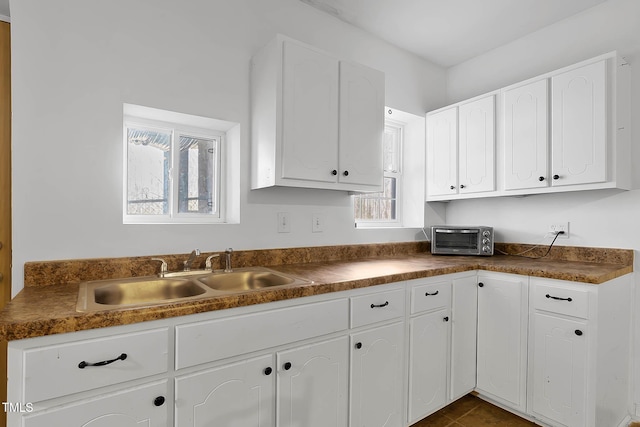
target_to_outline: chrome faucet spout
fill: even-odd
[[[191,266],[194,261],[196,257],[200,255],[200,250],[198,249],[194,249],[190,254],[188,258],[188,259],[183,262],[184,266],[184,271],[189,271],[191,270]]]
[[[221,256],[219,255],[221,254],[214,254],[207,257],[205,264],[205,269],[210,270],[213,272],[214,270],[212,263],[212,258]]]
[[[231,253],[232,255],[233,250],[232,248],[228,248],[225,252],[226,258],[226,260],[224,272],[232,272]]]

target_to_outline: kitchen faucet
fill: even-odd
[[[190,254],[188,258],[188,259],[183,262],[184,266],[184,271],[189,271],[191,270],[191,266],[196,257],[200,255],[200,253],[199,249],[194,249]]]
[[[228,248],[225,252],[226,258],[226,263],[225,267],[224,272],[232,272],[231,257],[233,250],[232,248]]]

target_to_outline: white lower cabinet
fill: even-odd
[[[277,427],[346,427],[348,408],[347,402],[348,384],[348,338],[345,336],[277,353],[278,376],[277,381]]]
[[[531,370],[530,385],[532,398],[530,412],[561,423],[568,426],[584,426],[585,413],[587,345],[585,333],[588,336],[586,321],[573,320],[542,313],[533,313],[532,321],[535,328],[532,339],[533,347],[531,351],[534,365]]]
[[[402,358],[404,353],[404,322],[397,322],[390,325],[376,327],[351,335],[351,351],[350,426],[383,427],[403,427],[404,415],[402,410],[403,370]]]
[[[410,320],[410,336],[409,341],[410,351],[409,410],[409,421],[415,422],[447,404],[447,379],[449,350],[447,350],[450,330],[449,324],[450,308],[447,306],[432,312],[415,317]]]
[[[536,278],[530,278],[530,318],[528,412],[531,416],[549,425],[561,427],[617,427],[626,422],[628,394],[630,383],[630,342],[632,286],[629,274],[598,285],[590,285],[566,281]]]
[[[451,357],[449,402],[464,396],[475,389],[476,385],[477,319],[478,311],[477,300],[478,296],[477,277],[475,273],[474,275],[453,278],[452,283],[451,345]]]
[[[477,377],[477,388],[480,393],[484,394],[498,402],[524,413],[526,409],[527,341],[528,321],[528,277],[508,274],[481,272],[478,276],[478,288]]]
[[[175,382],[176,393],[175,416],[175,426],[201,427],[217,425],[231,427],[273,427],[275,418],[275,402],[274,383],[276,375],[273,355],[269,354],[235,363],[178,377]]]

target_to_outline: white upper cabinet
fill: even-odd
[[[358,184],[372,186],[382,186],[383,169],[382,152],[382,138],[384,131],[384,75],[376,70],[354,63],[340,61],[340,101],[339,140],[339,182],[347,184]]]
[[[493,191],[495,187],[495,95],[490,95],[463,104],[428,114],[426,119],[427,127],[427,200],[446,200],[452,195]]]
[[[551,77],[552,166],[553,186],[604,182],[606,178],[607,146],[606,63],[604,60]]]
[[[548,80],[544,79],[521,86],[505,90],[503,97],[504,101],[504,184],[505,190],[547,187],[549,182],[548,169],[549,144],[548,131]]]
[[[252,189],[274,186],[285,186],[353,191],[381,191],[383,182],[382,147],[384,128],[384,74],[376,70],[336,58],[313,47],[279,35],[252,58]]]
[[[495,96],[491,95],[460,105],[459,110],[459,190],[460,194],[493,191],[495,188],[495,162],[494,158],[495,144]]]
[[[426,174],[427,180],[427,197],[442,196],[457,194],[458,180],[458,170],[457,166],[458,150],[458,114],[457,107],[452,107],[432,114],[428,114],[426,118],[427,134],[426,138],[427,168]]]
[[[427,201],[571,191],[609,188],[630,189],[630,105],[629,64],[614,51],[501,89],[493,95],[474,98],[427,114]],[[495,111],[495,128],[490,114]],[[458,171],[452,166],[455,157]],[[495,98],[495,107],[489,104]],[[457,145],[450,142],[457,139]]]
[[[283,48],[282,115],[287,119],[282,121],[282,178],[308,180],[324,182],[337,182],[336,176],[330,173],[336,168],[338,127],[338,94],[339,84],[338,61],[319,52],[285,40]]]

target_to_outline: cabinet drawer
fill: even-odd
[[[588,304],[589,294],[587,290],[583,290],[540,284],[534,285],[534,309],[541,310],[582,318],[588,318]]]
[[[30,349],[24,351],[24,382],[23,386],[25,402],[35,402],[132,380],[166,372],[168,368],[168,328],[127,334]],[[82,362],[88,364],[114,360],[102,366],[87,366],[80,368]],[[125,353],[123,361],[117,358]]]
[[[398,289],[390,291],[365,295],[351,298],[351,327],[353,328],[377,322],[398,318],[404,315],[404,289]]]
[[[168,385],[167,380],[163,380],[141,386],[124,390],[71,404],[60,406],[51,410],[26,414],[22,422],[9,419],[7,424],[24,427],[79,426],[92,426],[96,425],[120,427],[129,426],[143,426],[156,427],[167,426],[169,405],[166,401],[168,393]],[[163,403],[159,404],[159,399],[163,399]],[[18,414],[8,414],[12,417]]]
[[[438,308],[449,307],[451,302],[451,287],[450,282],[437,282],[439,283],[434,283],[416,286],[411,289],[411,314],[413,314]]]
[[[348,302],[346,298],[329,301],[309,304],[196,323],[176,327],[176,370],[226,358],[319,336],[348,329]]]

